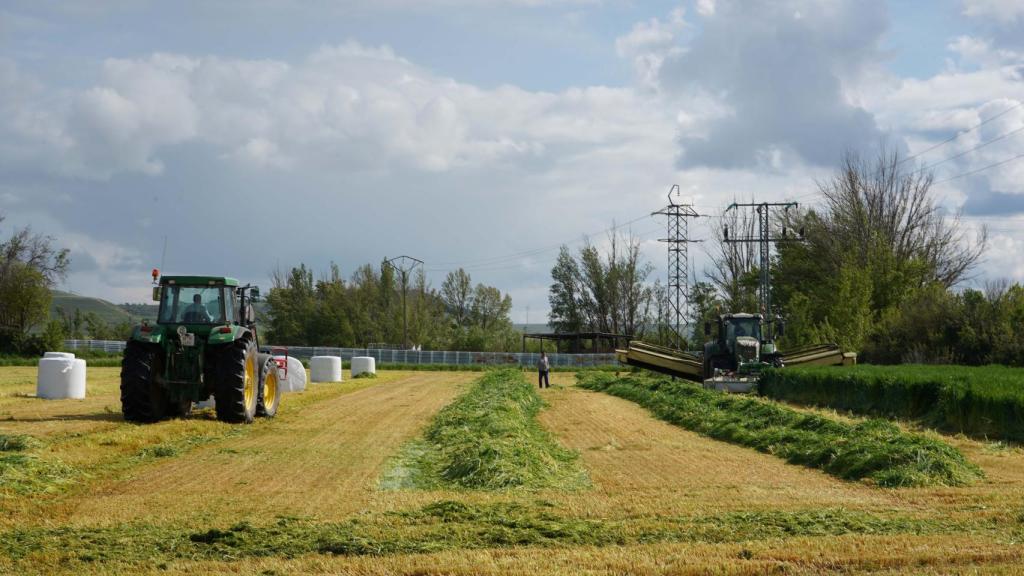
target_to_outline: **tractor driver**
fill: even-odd
[[[193,295],[193,302],[185,311],[183,317],[183,322],[188,323],[211,323],[213,319],[202,302],[202,298],[200,294]]]

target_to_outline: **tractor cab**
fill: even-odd
[[[158,289],[159,305],[158,324],[182,324],[197,325],[196,329],[202,329],[202,325],[227,324],[235,323],[238,310],[236,291],[237,281],[230,278],[215,278],[201,284],[189,282],[186,278],[180,284],[178,278],[167,278]]]
[[[719,320],[719,339],[730,352],[736,353],[736,339],[751,339],[759,344],[762,340],[762,318],[760,314],[734,314],[721,316]]]
[[[717,334],[712,339],[712,323],[705,323],[705,335],[708,339],[704,347],[703,368],[705,378],[713,378],[716,372],[747,375],[756,375],[766,365],[778,365],[782,362],[774,343],[767,334],[764,318],[761,314],[735,313],[719,315],[717,323]],[[776,320],[776,332],[782,334],[782,320]]]

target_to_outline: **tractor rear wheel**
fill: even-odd
[[[122,364],[120,389],[123,416],[126,421],[137,422],[157,422],[165,416],[167,409],[167,398],[165,392],[154,379],[159,368],[159,346],[130,341],[125,348]]]
[[[257,400],[257,390],[259,383],[259,367],[257,363],[257,347],[250,336],[246,336],[231,344],[227,345],[217,357],[218,367],[218,380],[215,387],[215,406],[218,420],[236,423],[240,422],[251,423],[255,416]]]
[[[279,384],[279,373],[277,364],[272,357],[267,357],[264,361],[261,372],[261,378],[256,410],[256,415],[271,418],[275,416],[279,405],[281,392]]]

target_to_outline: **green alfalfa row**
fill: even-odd
[[[760,394],[768,397],[810,405],[824,406],[864,414],[913,419],[944,430],[982,437],[1024,441],[1024,370],[999,366],[973,367],[904,365],[897,366],[815,367],[769,370],[762,377],[759,387]]]
[[[745,446],[782,458],[791,463],[817,468],[837,477],[850,480],[863,480],[879,486],[898,487],[943,485],[952,486],[966,485],[982,477],[981,469],[967,461],[959,451],[942,441],[922,435],[904,432],[890,422],[875,419],[853,424],[794,410],[773,402],[753,397],[728,395],[703,389],[693,384],[676,382],[668,378],[637,375],[621,377],[606,374],[592,373],[578,376],[582,387],[615,395],[638,403],[663,420],[714,438]]]
[[[537,416],[544,404],[536,389],[526,381],[521,371],[513,369],[487,371],[461,396],[435,416],[420,439],[409,444],[392,462],[381,481],[385,488],[461,488],[490,490],[555,488],[573,489],[587,486],[589,482],[578,462],[576,453],[561,446],[538,422]]]

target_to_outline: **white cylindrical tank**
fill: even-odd
[[[305,368],[300,360],[293,356],[287,356],[287,376],[284,369],[279,369],[279,386],[282,392],[300,392],[305,390],[306,384],[306,372]],[[283,356],[276,356],[275,358],[280,360],[286,358]]]
[[[45,352],[44,358],[59,358],[74,359],[76,354],[66,352]]]
[[[39,362],[37,381],[37,397],[47,399],[84,399],[86,394],[86,361],[81,359],[53,357],[47,358],[43,357]]]
[[[315,356],[310,359],[310,380],[313,382],[338,382],[342,381],[342,359],[337,356]]]
[[[365,373],[375,374],[375,357],[365,356],[363,357],[353,357],[351,360],[351,373],[353,378],[360,374]]]

